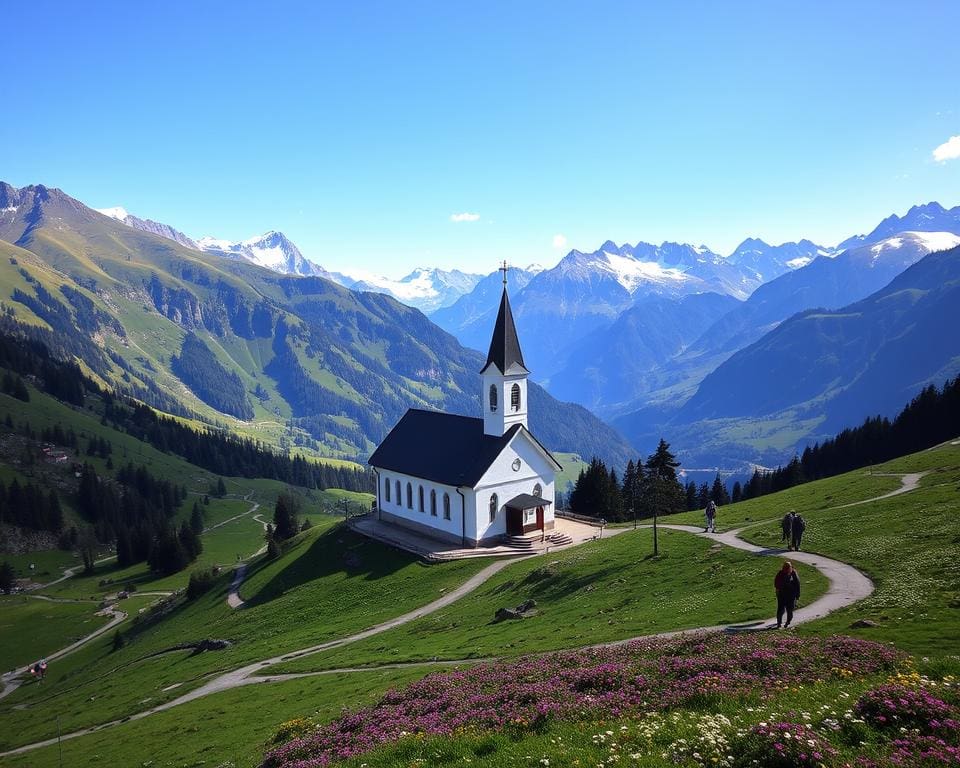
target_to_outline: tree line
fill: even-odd
[[[340,488],[353,491],[373,492],[375,480],[370,470],[307,461],[304,457],[276,453],[258,441],[238,437],[216,429],[197,430],[175,419],[158,414],[153,408],[130,397],[111,393],[83,374],[77,365],[54,358],[44,343],[34,339],[0,333],[0,366],[22,376],[30,376],[40,389],[60,400],[76,406],[83,406],[87,395],[100,399],[104,405],[102,423],[116,428],[165,452],[171,452],[194,464],[218,475],[268,478],[311,489]],[[68,438],[64,440],[54,438],[48,441],[73,447],[77,444]]]
[[[666,441],[661,439],[656,450],[644,460],[629,460],[621,479],[614,468],[608,468],[602,460],[594,456],[587,468],[581,471],[569,498],[569,506],[574,513],[615,522],[651,517],[655,514],[666,514],[686,510],[687,499],[685,489],[678,478],[677,471],[680,466]]]
[[[743,488],[741,498],[746,499],[779,491],[806,482],[836,475],[926,449],[960,435],[960,377],[945,381],[941,389],[932,384],[926,387],[904,407],[893,420],[878,416],[867,418],[860,426],[843,430],[834,437],[807,447],[800,456],[794,456],[790,462],[771,471],[756,470]]]
[[[29,482],[22,484],[15,477],[7,486],[0,479],[0,524],[7,524],[39,531],[46,531],[57,534],[61,533],[64,523],[63,512],[59,496],[54,488],[46,490],[39,485]]]

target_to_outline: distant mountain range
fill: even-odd
[[[41,185],[17,189],[0,181],[0,329],[38,339],[59,354],[82,360],[85,368],[118,391],[128,393],[161,410],[223,426],[258,441],[362,461],[409,407],[434,408],[469,415],[480,414],[479,372],[484,356],[463,347],[419,312],[379,293],[350,291],[321,276],[286,275],[250,262],[247,254],[201,252],[115,216],[100,214],[59,190]],[[551,450],[602,455],[619,465],[634,453],[623,438],[581,406],[560,403],[538,386],[530,384],[531,427]],[[257,248],[285,250],[284,239],[258,240]]]
[[[282,274],[324,277],[352,290],[382,293],[427,313],[450,306],[461,296],[471,291],[483,276],[460,271],[426,267],[416,269],[400,279],[392,279],[359,269],[345,273],[329,271],[304,256],[296,245],[281,232],[273,231],[242,241],[231,241],[209,236],[194,239],[169,225],[133,216],[121,206],[95,210],[132,228],[166,237],[186,247],[222,257],[246,261]]]
[[[693,461],[719,459],[728,465],[739,460],[783,461],[783,456],[877,414],[891,417],[927,384],[939,384],[960,374],[960,341],[954,329],[960,328],[960,246],[929,254],[865,299],[834,310],[811,309],[795,315],[756,342],[735,353],[705,378],[695,393],[663,427],[679,437]]]
[[[848,250],[833,259],[817,259],[808,266],[770,282],[720,318],[686,349],[640,382],[654,385],[634,392],[633,408],[612,420],[634,443],[645,444],[663,434],[672,435],[680,452],[689,460],[709,466],[781,461],[799,447],[877,413],[892,414],[926,383],[940,383],[954,368],[952,360],[960,361],[960,342],[945,319],[937,339],[912,333],[909,310],[895,321],[882,318],[882,308],[905,306],[889,299],[894,286],[909,292],[910,280],[926,274],[914,266],[936,262],[947,248],[960,280],[960,235],[948,232],[906,232]],[[904,370],[886,380],[865,373],[885,355],[883,348],[905,351],[887,332],[909,337],[918,348],[903,358]],[[944,345],[953,351],[938,358],[937,364],[912,365],[910,361]],[[860,317],[869,305],[869,325],[844,320],[841,326],[863,332],[859,338],[851,330],[835,336],[832,331],[844,317]],[[822,376],[843,369],[843,374],[828,380]],[[916,290],[926,292],[930,289],[922,283]],[[862,389],[868,380],[874,392]],[[873,323],[879,332],[865,331]]]
[[[864,408],[900,408],[915,389],[955,370],[944,350],[929,355],[909,324],[927,300],[906,301],[932,289],[903,283],[897,295],[883,293],[935,253],[960,246],[960,206],[948,210],[933,201],[885,219],[869,234],[850,237],[834,249],[806,240],[774,246],[748,237],[726,258],[704,247],[675,243],[620,245],[608,240],[594,252],[570,251],[553,269],[510,269],[511,299],[527,365],[555,396],[585,405],[611,420],[642,453],[666,435],[686,463],[728,467],[782,460],[804,442],[864,418]],[[70,303],[85,291],[104,314],[93,337],[108,351],[106,368],[120,367],[136,386],[154,386],[204,415],[212,402],[234,402],[217,391],[206,400],[177,379],[170,359],[189,352],[239,375],[256,417],[290,418],[307,438],[343,454],[363,454],[404,404],[425,402],[466,413],[473,396],[466,377],[476,353],[456,352],[424,318],[416,323],[381,293],[420,309],[467,347],[482,350],[487,345],[503,277],[421,267],[400,280],[332,273],[304,258],[294,244],[277,231],[239,243],[190,238],[174,228],[115,209],[104,210],[107,220],[55,189],[0,186],[0,237],[38,253],[44,265],[70,277],[73,287],[61,288],[78,320],[92,316]],[[134,355],[129,350],[101,327],[108,316],[127,329],[116,308],[146,302],[177,328],[173,350]],[[45,295],[37,288],[35,303],[21,285],[17,317],[43,324]],[[85,256],[54,237],[52,220],[68,222],[74,242],[90,244]],[[622,440],[592,422],[607,455],[630,453]],[[568,412],[555,440],[571,446],[571,424],[589,421],[583,409]],[[917,365],[891,375],[883,349],[895,349]],[[91,268],[133,287],[122,303]],[[844,318],[847,311],[870,318],[880,335]],[[425,337],[444,351],[420,360]],[[911,339],[913,358],[888,335],[892,333]],[[353,295],[363,310],[333,310]],[[226,288],[231,273],[253,293]],[[194,332],[211,355],[184,339],[187,331]],[[883,318],[884,305],[903,309],[896,319]],[[120,235],[124,230],[149,239],[132,242]],[[545,412],[560,413],[544,392]],[[372,310],[380,319],[372,328],[364,318]],[[943,333],[943,347],[950,349],[955,334]],[[157,344],[145,339],[137,345],[142,352]],[[241,401],[235,412],[250,412]]]
[[[766,281],[833,252],[809,241],[770,246],[759,240],[747,240],[727,259],[705,247],[666,242],[659,245],[641,242],[634,245],[605,242],[594,252],[571,251],[554,267],[532,275],[517,273],[517,291],[511,298],[519,332],[524,340],[526,359],[539,380],[557,383],[556,373],[565,367],[576,350],[595,330],[610,328],[622,313],[652,297],[675,301],[691,295],[711,293],[743,300]],[[490,314],[473,310],[480,302],[467,294],[448,310],[435,312],[431,319],[456,336],[466,347],[481,348],[493,322]],[[594,398],[585,396],[577,401],[589,405]]]

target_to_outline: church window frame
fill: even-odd
[[[543,492],[542,487],[540,483],[536,483],[533,489],[532,495],[539,498],[542,498],[542,494]]]
[[[418,485],[418,509],[420,513],[425,513],[424,494],[424,487],[422,485]]]
[[[385,500],[387,503],[391,503],[391,482],[389,478],[385,478],[384,486],[385,496]]]
[[[408,480],[406,487],[406,494],[407,508],[413,511],[413,496],[412,485]]]
[[[437,518],[437,505],[436,490],[431,488],[430,493],[430,515]]]
[[[445,492],[443,498],[443,518],[446,520],[451,520],[451,512],[450,497],[449,493]]]
[[[489,503],[489,522],[493,523],[495,522],[499,506],[498,495],[495,493],[491,495]]]
[[[489,401],[489,407],[491,412],[496,412],[498,408],[498,392],[496,384],[491,384],[489,388],[489,393],[488,397]]]
[[[398,506],[402,506],[402,499],[401,484],[399,479],[395,481],[395,493],[396,503]]]
[[[521,410],[521,389],[518,383],[514,383],[511,388],[511,410],[515,412]]]

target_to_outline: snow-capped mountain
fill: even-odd
[[[174,241],[189,248],[198,249],[197,243],[187,235],[166,224],[148,219],[142,219],[131,214],[122,207],[117,206],[109,208],[95,209],[99,213],[121,222],[129,227],[161,236]]]
[[[746,238],[727,259],[731,263],[754,271],[761,282],[765,283],[788,272],[805,266],[820,256],[830,257],[836,254],[836,250],[818,245],[804,238],[798,242],[788,242],[776,246],[770,245],[758,238]]]
[[[232,242],[211,237],[203,237],[197,241],[196,247],[205,252],[228,258],[241,259],[284,274],[311,275],[331,278],[330,274],[320,266],[306,259],[294,243],[287,238],[283,233],[272,230],[262,235],[240,242]]]
[[[431,320],[445,330],[458,337],[461,330],[468,325],[478,328],[492,328],[499,303],[502,287],[503,274],[498,270],[482,278],[471,291],[458,298],[452,305],[438,309],[430,315]],[[510,268],[508,272],[508,286],[511,296],[517,295],[530,281],[535,275],[544,269],[538,265],[531,265],[526,268]]]
[[[926,204],[914,206],[902,217],[893,214],[885,219],[868,235],[857,235],[847,239],[837,246],[837,251],[877,242],[901,232],[948,232],[960,235],[960,205],[948,210],[935,201]]]
[[[416,308],[427,314],[453,304],[462,296],[470,292],[484,276],[454,269],[448,271],[436,268],[420,267],[398,280],[359,271],[354,271],[334,278],[344,286],[357,291],[369,291],[386,294],[405,304]]]

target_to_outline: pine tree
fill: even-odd
[[[195,501],[192,508],[190,523],[191,528],[196,535],[199,536],[203,533],[205,526],[203,512],[199,502]]]
[[[740,481],[735,481],[732,491],[731,498],[731,503],[737,503],[742,500],[742,487]]]
[[[298,498],[290,492],[284,491],[278,495],[274,512],[274,535],[278,540],[283,541],[293,537],[299,531],[299,523],[300,503]]]
[[[684,510],[686,499],[684,489],[677,478],[677,469],[681,466],[669,449],[669,444],[661,438],[656,451],[648,457],[646,464],[646,478],[645,507],[648,514],[668,514]]]
[[[12,592],[15,582],[15,573],[13,567],[7,562],[5,561],[0,564],[0,593],[9,594]]]
[[[730,497],[725,486],[718,473],[715,478],[710,494],[710,498],[718,506],[723,506],[730,503]]]

